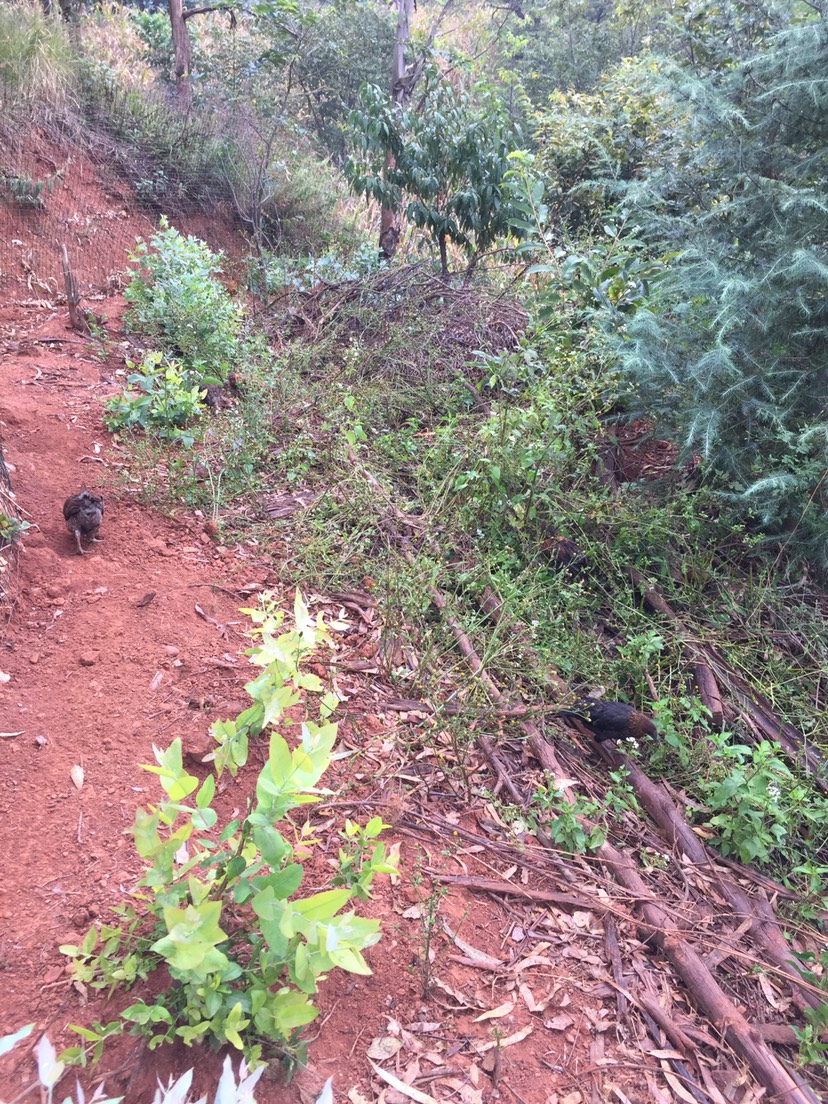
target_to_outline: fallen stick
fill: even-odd
[[[706,850],[663,788],[652,782],[634,761],[626,761],[632,787],[650,815],[672,846],[678,846],[714,883],[733,909],[736,916],[751,920],[749,930],[754,942],[786,977],[799,1008],[819,1006],[821,993],[805,981],[767,900],[754,902],[743,889],[716,868]],[[502,604],[490,588],[486,588],[483,601],[484,609],[497,619],[502,617]],[[661,612],[670,608],[657,596]],[[608,760],[612,760],[612,753],[601,747],[602,752]],[[557,691],[562,684],[555,678],[554,686]],[[717,706],[721,710],[721,697]]]
[[[441,883],[504,896],[513,896],[527,901],[553,904],[574,910],[589,911],[616,912],[624,919],[632,923],[634,919],[630,914],[606,903],[596,904],[596,900],[549,890],[529,888],[506,881],[466,875],[451,875],[435,872],[432,876]]]
[[[652,819],[662,831],[670,844],[689,858],[697,870],[707,876],[730,905],[737,920],[750,919],[749,931],[755,944],[763,949],[768,957],[786,978],[799,1008],[818,1006],[824,994],[806,982],[798,968],[795,958],[766,899],[752,898],[730,878],[716,868],[707,851],[665,790],[649,778],[634,761],[626,759],[625,763],[631,785]]]
[[[680,975],[699,1006],[736,1052],[747,1061],[760,1084],[790,1104],[818,1104],[817,1097],[806,1087],[800,1086],[757,1031],[722,989],[698,953],[675,934],[669,915],[653,896],[630,858],[606,841],[594,850],[612,873],[615,879],[636,897],[638,910],[652,930],[651,938]],[[533,741],[533,750],[543,766],[555,776],[557,769],[555,757],[547,754],[549,745]],[[587,831],[594,826],[585,818],[579,818]],[[572,800],[570,788],[565,788],[563,792],[567,800]]]
[[[437,705],[421,699],[394,699],[390,700],[372,702],[370,708],[372,712],[385,711],[407,713],[415,712],[430,715],[440,714],[449,716],[464,715],[482,719],[494,717],[501,719],[516,719],[525,717],[531,712],[527,706],[510,706],[490,708],[471,708],[461,701],[448,700]],[[341,664],[334,664],[341,667]]]
[[[722,729],[724,720],[724,713],[721,695],[714,674],[708,665],[701,661],[696,661],[694,669],[694,680],[701,700],[710,714],[710,723],[713,728],[718,731]],[[691,651],[686,646],[682,646],[685,652]]]
[[[623,967],[619,948],[615,923],[611,916],[605,916],[603,920],[604,938],[604,946],[607,958],[610,964],[617,991],[616,996],[617,1009],[619,1016],[625,1016],[627,1009],[629,994],[623,979]]]

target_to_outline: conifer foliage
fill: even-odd
[[[639,309],[613,341],[647,408],[682,435],[687,451],[702,455],[718,486],[757,518],[770,539],[828,569],[828,80],[828,18],[814,12],[758,45],[750,58],[704,73],[674,66],[659,88],[670,123],[654,141],[648,167],[626,188],[621,204],[668,266],[645,310]]]

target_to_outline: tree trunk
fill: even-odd
[[[416,0],[397,0],[398,16],[392,60],[391,87],[391,97],[396,108],[402,109],[410,99],[417,82],[424,69],[427,53],[433,43],[443,19],[453,5],[454,0],[446,0],[442,8],[432,23],[421,54],[410,66],[406,66],[405,49],[410,37],[410,24]],[[381,211],[380,234],[380,256],[388,260],[395,252],[400,233],[395,211],[383,204]],[[384,172],[386,176],[395,166],[394,154],[389,151],[386,156]]]
[[[465,273],[463,282],[466,287],[468,286],[475,271],[480,258],[480,254],[476,249],[471,258]]]
[[[80,298],[76,280],[70,266],[67,247],[64,243],[61,247],[62,259],[62,265],[67,303],[67,307],[71,326],[75,331],[86,334],[90,333],[89,322],[84,311],[80,305]]]
[[[191,65],[191,54],[190,43],[183,12],[183,0],[168,0],[168,6],[174,55],[174,68],[177,94],[183,107],[189,108],[191,100],[191,89],[189,80]]]
[[[391,97],[396,108],[401,109],[405,104],[411,93],[410,83],[406,81],[405,48],[410,37],[410,23],[414,8],[414,0],[397,0],[398,13],[394,47],[392,59],[391,86]],[[381,256],[385,259],[392,257],[396,249],[399,233],[395,213],[391,207],[383,204],[381,214],[379,243]],[[385,169],[386,176],[396,163],[390,150],[386,156]]]
[[[445,232],[440,232],[438,238],[442,280],[448,284],[450,275],[448,266],[447,255],[446,236]]]

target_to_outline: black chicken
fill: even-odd
[[[657,730],[651,719],[627,703],[584,696],[577,699],[572,706],[556,711],[557,716],[575,718],[592,731],[597,742],[603,742],[608,740],[637,739],[647,736],[657,737]]]
[[[104,501],[102,497],[89,491],[84,485],[79,493],[72,495],[65,500],[63,507],[63,514],[68,531],[74,534],[77,544],[79,554],[85,554],[81,541],[81,535],[86,536],[92,541],[97,541],[101,539],[97,535],[102,522],[104,511]]]
[[[539,549],[554,565],[565,570],[567,575],[573,578],[583,573],[589,566],[588,558],[575,541],[557,533],[555,527],[547,523],[543,528]]]

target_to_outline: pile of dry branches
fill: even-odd
[[[438,370],[445,380],[459,374],[468,375],[468,362],[476,352],[494,354],[515,350],[527,323],[527,313],[505,296],[483,286],[451,286],[436,277],[427,261],[411,265],[397,266],[360,279],[331,284],[321,279],[308,290],[284,297],[290,299],[283,312],[274,315],[276,338],[287,328],[290,336],[317,343],[324,333],[339,344],[358,340],[362,349],[376,349],[382,356],[364,358],[366,374],[393,376],[415,381]],[[392,353],[388,348],[389,336],[397,325],[412,328],[412,340],[403,347],[399,343]]]

